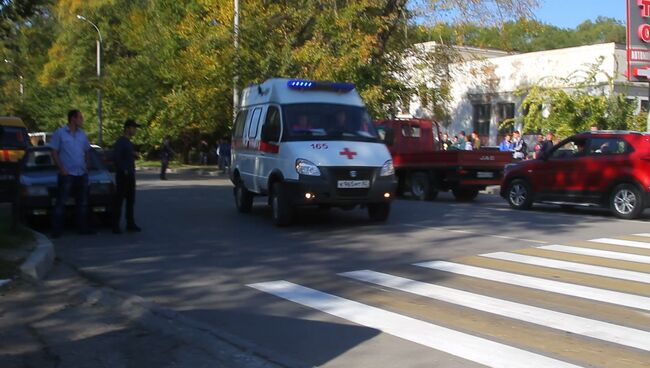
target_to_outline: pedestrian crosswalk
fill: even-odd
[[[650,232],[633,235],[527,248],[511,252],[496,252],[445,260],[428,260],[385,270],[358,270],[341,273],[321,282],[290,280],[269,281],[247,285],[257,290],[324,313],[481,365],[497,367],[650,367]]]

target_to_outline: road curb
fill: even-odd
[[[206,176],[219,176],[226,175],[222,173],[217,169],[212,169],[205,167],[207,168],[181,168],[167,169],[167,174],[194,174]],[[136,171],[153,172],[159,172],[160,170],[159,168],[149,167],[136,167]]]
[[[81,303],[102,308],[116,312],[128,319],[145,327],[161,333],[174,335],[186,343],[200,348],[211,353],[220,360],[218,366],[226,367],[259,368],[269,368],[292,367],[301,368],[306,366],[289,358],[279,356],[252,343],[206,324],[184,316],[174,310],[162,307],[139,296],[130,294],[104,286],[89,286],[79,290],[72,291],[67,295]]]
[[[29,229],[37,240],[37,246],[19,268],[22,274],[33,280],[39,281],[43,279],[51,269],[52,269],[55,257],[55,251],[52,242],[44,235],[33,230]]]
[[[488,186],[482,193],[486,194],[495,195],[499,195],[500,193],[500,186],[496,185],[494,186]]]

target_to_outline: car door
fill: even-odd
[[[604,193],[609,189],[610,184],[614,182],[617,178],[621,178],[631,171],[631,162],[629,158],[631,151],[631,145],[622,138],[614,136],[594,137],[589,141],[587,152],[589,159],[585,163],[584,170],[586,171],[585,180],[586,181],[585,188],[587,194],[595,199],[601,198]]]
[[[280,107],[276,105],[269,105],[266,111],[265,117],[259,128],[259,153],[256,164],[256,186],[260,191],[264,192],[268,190],[268,178],[272,171],[280,168],[279,161],[279,147],[282,131],[282,119]],[[267,139],[262,139],[262,130],[265,130],[268,136]]]
[[[539,165],[536,182],[538,185],[537,191],[554,200],[572,200],[578,198],[583,190],[584,184],[584,173],[583,166],[586,159],[585,154],[586,139],[572,138],[562,142],[552,149],[547,157],[542,158],[543,162]]]

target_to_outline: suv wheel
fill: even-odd
[[[427,174],[421,172],[413,174],[410,181],[410,187],[411,193],[413,197],[419,200],[433,200],[437,197],[438,191],[433,189],[431,186],[431,183]]]
[[[372,221],[382,222],[387,220],[390,212],[390,203],[375,203],[373,204],[368,204],[367,207],[369,216]]]
[[[252,210],[253,201],[254,197],[253,193],[246,189],[242,181],[238,179],[234,189],[235,204],[239,212],[244,213],[250,213]]]
[[[293,210],[290,204],[288,197],[284,191],[281,182],[275,182],[272,186],[271,198],[270,202],[271,202],[272,215],[273,221],[276,226],[286,226],[291,224],[293,217]]]
[[[638,217],[644,209],[642,196],[637,187],[631,184],[620,184],[614,188],[610,200],[610,209],[615,216],[625,219],[633,219]]]
[[[507,196],[506,198],[510,206],[515,209],[523,210],[531,208],[533,200],[532,191],[529,183],[524,180],[520,179],[516,179],[509,183],[507,191]]]

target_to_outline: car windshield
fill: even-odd
[[[24,148],[28,145],[27,136],[26,132],[24,128],[9,126],[0,127],[0,147],[5,148]]]
[[[345,140],[378,142],[379,138],[368,114],[364,107],[333,104],[315,103],[307,104],[291,104],[283,106],[284,122],[284,129],[283,140],[288,141],[319,140]]]
[[[23,171],[41,171],[56,170],[57,168],[51,153],[51,149],[44,149],[28,150],[25,155],[23,163]],[[95,152],[91,149],[90,160],[88,166],[88,170],[100,170],[105,169]]]

